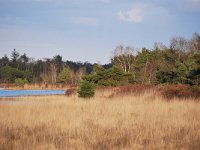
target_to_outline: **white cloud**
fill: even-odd
[[[118,16],[120,20],[124,20],[125,21],[138,23],[143,21],[145,12],[145,7],[142,5],[138,5],[129,10],[125,11],[120,10],[118,13]]]
[[[74,19],[73,17],[73,22],[78,24],[82,24],[86,25],[93,26],[97,25],[97,20],[95,18],[85,17],[75,17]]]

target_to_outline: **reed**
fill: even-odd
[[[48,149],[52,150],[57,149],[90,149],[98,150],[115,149],[178,149],[189,149],[198,150],[200,146],[200,102],[192,99],[182,100],[174,98],[173,101],[166,101],[153,90],[149,90],[140,94],[115,95],[111,96],[115,90],[111,88],[110,90],[97,90],[95,97],[87,100],[79,98],[75,95],[69,97],[63,96],[51,96],[33,97],[17,98],[13,101],[0,101],[0,149],[6,150],[11,149],[21,150],[26,149],[32,150],[33,149]]]

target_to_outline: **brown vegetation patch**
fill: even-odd
[[[154,90],[155,88],[155,86],[153,85],[137,84],[131,84],[126,86],[112,87],[101,87],[96,90],[98,94],[99,93],[107,93],[105,97],[107,98],[111,98],[120,96],[121,97],[131,95],[138,96],[145,93],[146,92],[150,90]]]
[[[163,97],[166,100],[173,100],[174,98],[185,99],[192,98],[196,100],[199,100],[200,98],[200,87],[194,86],[185,85],[181,84],[163,85],[155,85],[137,84],[132,84],[132,85],[116,87],[103,87],[97,88],[96,93],[97,96],[102,96],[106,98],[122,97],[130,95],[134,96],[138,96],[142,95],[146,93],[153,93],[152,96],[154,95],[154,97],[159,96]]]
[[[161,87],[161,92],[163,96],[169,100],[175,98],[190,98],[199,99],[200,97],[200,88],[198,87],[194,87],[186,85],[181,84],[177,84],[175,85],[169,85]]]
[[[72,96],[77,94],[77,89],[71,88],[69,90],[68,88],[65,92],[65,95],[68,96]]]
[[[31,150],[36,149],[48,149],[53,150],[58,149],[63,150],[67,149],[94,150],[123,149],[172,149],[176,150],[183,149],[189,149],[198,150],[200,146],[200,119],[199,112],[200,103],[189,99],[186,101],[179,101],[175,99],[169,103],[161,99],[161,97],[152,97],[153,93],[145,93],[137,96],[132,95],[120,97],[113,97],[111,101],[106,101],[106,99],[98,97],[86,101],[76,97],[76,102],[71,98],[64,96],[17,98],[17,100],[24,100],[28,101],[22,105],[11,105],[6,103],[0,104],[0,149],[6,150],[13,149],[18,150],[27,149]],[[114,99],[120,99],[115,102]]]

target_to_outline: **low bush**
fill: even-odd
[[[198,98],[200,98],[200,87],[195,85],[196,86],[192,86],[190,89],[191,93],[192,91],[193,97]]]
[[[163,96],[169,100],[169,99],[176,98],[199,98],[200,96],[200,88],[196,86],[192,86],[180,84],[171,84],[173,85],[168,85],[164,87],[161,89],[162,93]]]
[[[136,96],[144,94],[145,92],[149,93],[150,92],[154,92],[155,95],[164,97],[165,100],[173,100],[173,98],[187,99],[190,98],[198,100],[200,99],[200,87],[196,86],[192,86],[179,84],[161,85],[156,85],[158,86],[146,84],[130,84],[132,85],[113,87],[101,87],[97,88],[98,90],[98,94],[101,90],[101,92],[105,93],[105,91],[109,92],[108,98],[112,98],[117,96],[120,97],[129,95]]]
[[[16,79],[15,80],[15,85],[18,86],[24,86],[24,84],[28,84],[28,80],[26,79],[18,78]]]
[[[77,92],[77,90],[73,88],[69,88],[71,89],[67,89],[65,92],[66,97],[67,96],[71,96],[76,94]]]
[[[80,85],[79,92],[78,90],[79,97],[88,98],[90,98],[94,96],[95,92],[95,85],[91,82],[84,80],[83,80]]]
[[[153,85],[137,84],[131,84],[133,85],[123,86],[118,87],[118,88],[115,93],[115,95],[119,95],[117,96],[124,95],[129,95],[131,94],[138,95],[142,94],[146,91],[153,88],[154,87]]]
[[[97,87],[98,94],[101,93],[107,93],[105,97],[112,98],[116,96],[120,97],[130,95],[137,96],[143,94],[148,91],[153,90],[155,89],[156,91],[156,86],[147,84],[129,84],[129,85],[113,87],[109,86],[110,87],[100,86],[102,87]]]

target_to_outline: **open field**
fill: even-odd
[[[97,150],[118,149],[160,149],[184,149],[200,150],[200,102],[192,99],[181,100],[175,99],[171,101],[166,101],[153,91],[149,91],[140,95],[124,95],[108,96],[112,94],[108,89],[104,91],[97,91],[95,98],[88,100],[81,99],[76,96],[67,97],[65,96],[50,96],[34,97],[16,98],[15,102],[5,101],[0,101],[0,150],[14,149],[19,150],[33,150],[37,149],[41,150],[48,149],[52,150],[57,149],[93,149]]]

